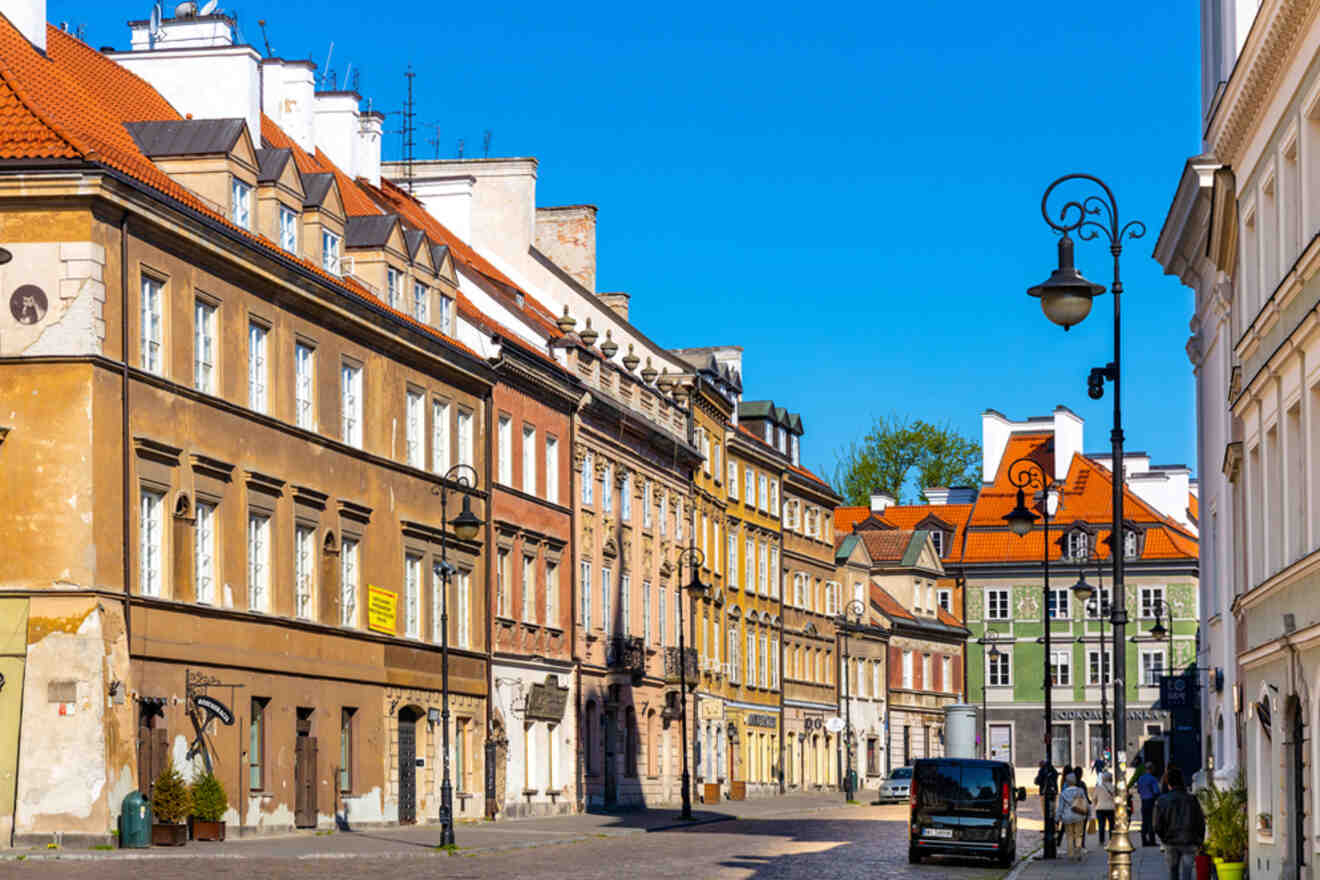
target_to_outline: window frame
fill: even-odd
[[[1010,589],[1005,587],[985,587],[986,620],[1010,620],[1012,614]],[[1002,613],[995,614],[996,604],[992,599],[997,596],[1002,596],[1003,602]]]
[[[281,204],[279,208],[279,227],[281,248],[288,252],[296,255],[298,251],[298,213]]]
[[[165,596],[166,576],[165,502],[168,493],[161,489],[144,485],[139,488],[139,595],[157,598]]]
[[[321,232],[322,258],[321,262],[323,270],[337,277],[341,277],[342,259],[341,253],[342,243],[342,237],[333,231],[323,228]]]
[[[268,358],[270,326],[265,322],[250,318],[248,324],[248,406],[252,411],[264,414],[269,414],[270,363]]]
[[[235,176],[231,176],[231,206],[230,219],[237,226],[245,230],[252,231],[252,186]]]
[[[299,428],[312,431],[317,430],[315,363],[316,348],[308,342],[300,339],[295,341],[294,361],[295,365],[295,421]]]
[[[214,395],[216,387],[216,329],[218,322],[218,308],[215,303],[205,298],[199,296],[194,299],[194,379],[193,386],[195,390]]]
[[[140,368],[155,375],[164,375],[165,353],[164,300],[166,281],[144,271],[140,278],[139,295]]]

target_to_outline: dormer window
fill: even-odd
[[[932,531],[931,538],[937,556],[943,557],[945,550],[945,534],[940,531]]]
[[[401,281],[401,273],[393,268],[387,268],[387,303],[391,308],[398,309],[399,305]]]
[[[341,237],[331,231],[322,230],[322,266],[325,271],[335,275],[340,275],[340,257]]]
[[[1081,529],[1075,529],[1067,534],[1065,540],[1065,553],[1068,558],[1076,560],[1084,560],[1088,558],[1090,553],[1090,535]]]
[[[444,333],[448,335],[452,335],[453,298],[447,296],[441,295],[439,299],[440,312],[439,317],[439,329]]]
[[[251,198],[252,188],[235,177],[232,181],[231,194],[231,219],[235,224],[244,229],[251,230]]]
[[[414,282],[413,290],[412,317],[420,323],[426,323],[427,315],[427,310],[428,288],[423,284],[419,282]]]
[[[298,217],[297,213],[287,207],[281,206],[279,210],[279,222],[280,246],[289,253],[297,253],[297,237]]]
[[[1127,559],[1136,559],[1139,555],[1139,534],[1135,529],[1124,529],[1124,557]]]

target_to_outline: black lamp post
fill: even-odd
[[[991,646],[987,655],[987,659],[983,666],[982,721],[982,758],[989,758],[988,747],[988,668],[1004,654],[997,648],[997,638],[990,633],[977,640],[979,644],[987,644]]]
[[[1148,633],[1148,638],[1142,638],[1138,635],[1134,635],[1131,640],[1134,643],[1153,641],[1167,640],[1167,672],[1173,672],[1173,621],[1171,605],[1164,600],[1156,598],[1153,602],[1151,610],[1155,621]],[[1169,622],[1167,628],[1164,623],[1166,615]],[[1161,673],[1165,674],[1165,669],[1161,668]]]
[[[1056,791],[1049,781],[1056,777],[1052,761],[1052,676],[1049,556],[1049,496],[1053,483],[1043,466],[1030,457],[1022,457],[1009,464],[1008,475],[1011,482],[1017,489],[1015,508],[1003,517],[1014,534],[1022,538],[1030,533],[1038,517],[1025,504],[1024,490],[1029,488],[1040,491],[1044,527],[1043,556],[1043,596],[1042,611],[1044,627],[1044,675],[1043,679],[1044,699],[1044,747],[1047,766],[1042,794],[1043,800],[1043,811],[1047,832],[1045,836],[1043,859],[1056,858],[1057,842],[1050,830]]]
[[[849,620],[850,616],[859,622],[867,609],[860,599],[853,599],[846,605],[843,613],[836,618],[835,623],[842,635],[843,661],[843,685],[846,725],[845,741],[846,771],[844,787],[846,803],[853,799],[852,773],[852,761],[853,733],[851,723],[851,705],[848,687],[850,672],[850,660],[848,652],[848,632],[850,624]]]
[[[1125,626],[1127,621],[1123,545],[1122,541],[1124,468],[1121,398],[1121,301],[1120,257],[1124,240],[1141,238],[1147,230],[1140,220],[1121,221],[1116,200],[1110,187],[1094,175],[1075,173],[1058,178],[1045,189],[1040,208],[1046,223],[1061,236],[1059,242],[1059,265],[1047,281],[1028,290],[1029,295],[1039,297],[1047,318],[1066,329],[1087,317],[1093,297],[1102,293],[1104,288],[1085,279],[1073,265],[1073,244],[1068,232],[1077,231],[1079,239],[1107,241],[1113,264],[1113,361],[1091,370],[1088,379],[1088,394],[1093,400],[1103,397],[1105,380],[1113,383],[1113,424],[1111,432],[1113,482],[1112,528],[1112,612],[1114,660],[1114,753],[1116,764],[1116,804],[1115,831],[1108,846],[1110,880],[1130,880],[1132,846],[1128,836],[1126,753]],[[1057,221],[1051,217],[1048,205],[1051,194],[1059,185],[1075,181],[1098,187],[1101,192],[1063,202]]]
[[[1083,605],[1085,613],[1100,620],[1100,648],[1098,681],[1100,692],[1102,730],[1104,734],[1106,742],[1110,742],[1107,708],[1106,683],[1104,677],[1107,664],[1105,650],[1105,616],[1110,613],[1110,603],[1104,600],[1103,591],[1103,579],[1100,575],[1100,559],[1097,548],[1096,559],[1098,576],[1101,584],[1099,588],[1094,587],[1086,581],[1084,571],[1080,574],[1078,582],[1070,589]],[[1077,642],[1085,645],[1086,639],[1079,635]]]
[[[683,595],[678,596],[679,610],[679,642],[680,694],[680,728],[682,760],[681,791],[682,808],[680,818],[685,819],[692,819],[691,796],[691,782],[687,749],[687,725],[686,708],[688,691],[686,673],[686,653],[684,637],[685,626],[683,620]],[[704,553],[696,546],[690,546],[679,551],[677,558],[681,578],[682,567],[685,562],[691,567],[691,581],[680,591],[700,595],[706,591],[706,586],[699,580],[699,572],[705,561]]]
[[[462,511],[448,525],[460,541],[471,543],[476,537],[483,522],[471,511],[470,494],[477,484],[478,474],[470,465],[458,464],[445,473],[440,486],[433,487],[432,492],[441,498],[441,567],[442,579],[441,602],[442,668],[442,710],[441,714],[443,765],[440,814],[441,846],[452,846],[455,842],[454,833],[449,730],[449,650],[447,596],[451,576],[455,569],[447,562],[447,528],[443,527],[447,517],[447,501],[451,485],[463,493]]]

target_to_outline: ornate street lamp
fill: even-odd
[[[686,710],[688,690],[686,674],[686,652],[684,639],[683,604],[683,595],[678,596],[679,610],[679,635],[680,701],[680,728],[682,760],[681,792],[682,806],[680,818],[687,820],[692,818],[691,795],[691,781],[687,745],[687,723]],[[691,581],[680,590],[695,595],[703,595],[708,588],[700,581],[699,572],[705,561],[705,554],[694,545],[680,550],[677,557],[680,573],[685,562],[689,565],[691,572]]]
[[[1043,681],[1044,699],[1044,748],[1047,765],[1046,782],[1042,792],[1043,808],[1047,831],[1045,836],[1043,859],[1056,858],[1058,842],[1049,830],[1056,791],[1048,780],[1056,777],[1052,761],[1052,681],[1050,641],[1051,633],[1049,561],[1049,497],[1053,482],[1041,464],[1030,457],[1021,457],[1008,466],[1009,481],[1017,488],[1015,508],[1003,517],[1012,532],[1021,538],[1029,534],[1038,517],[1025,506],[1025,490],[1029,488],[1040,492],[1044,527],[1043,556],[1043,601],[1042,605],[1044,657]]]
[[[983,664],[983,673],[982,728],[981,734],[982,742],[982,758],[988,758],[988,703],[987,699],[988,687],[988,669],[1004,654],[997,648],[997,638],[994,633],[989,633],[977,640],[979,644],[987,644],[991,646],[987,656],[987,662]]]
[[[1093,400],[1102,398],[1106,380],[1113,384],[1113,425],[1111,430],[1113,499],[1112,510],[1112,612],[1114,660],[1114,755],[1117,786],[1115,828],[1108,847],[1110,880],[1130,880],[1132,848],[1127,814],[1125,652],[1126,601],[1122,542],[1124,467],[1121,397],[1121,300],[1120,257],[1124,240],[1141,238],[1146,232],[1143,222],[1135,219],[1122,224],[1114,193],[1103,181],[1093,175],[1074,173],[1058,178],[1045,189],[1041,202],[1041,212],[1047,224],[1060,235],[1058,267],[1047,281],[1028,290],[1030,295],[1039,297],[1048,319],[1067,328],[1087,317],[1091,299],[1104,289],[1086,279],[1073,267],[1070,231],[1087,241],[1099,239],[1108,243],[1113,263],[1113,361],[1092,369],[1088,377],[1088,394]],[[1049,198],[1058,186],[1074,181],[1097,187],[1102,192],[1064,201],[1055,220],[1049,209]]]
[[[476,469],[464,464],[458,464],[445,473],[440,485],[432,487],[432,493],[441,496],[441,568],[442,579],[441,602],[442,666],[442,708],[441,715],[443,766],[440,813],[441,837],[440,846],[452,846],[455,842],[454,832],[449,730],[449,654],[447,597],[450,577],[455,570],[447,560],[447,530],[444,526],[447,515],[447,501],[452,487],[463,493],[462,511],[448,525],[458,540],[467,543],[475,539],[483,523],[472,513],[470,494],[477,486],[478,476]]]
[[[846,773],[844,787],[846,803],[853,800],[852,768],[853,733],[851,724],[850,697],[848,693],[848,683],[850,672],[848,648],[848,634],[851,617],[859,624],[866,610],[864,603],[858,599],[853,599],[846,606],[843,613],[835,619],[836,626],[842,634],[843,662],[842,666],[843,670],[842,681],[846,721],[846,732],[844,748],[846,759]]]

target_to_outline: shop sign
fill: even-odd
[[[558,679],[556,675],[548,674],[545,683],[532,683],[526,703],[525,714],[528,719],[556,722],[562,721],[566,707],[569,688],[558,686]]]
[[[776,716],[765,714],[757,714],[754,713],[745,715],[745,723],[747,726],[768,728],[778,728],[778,720]]]
[[[1082,709],[1078,710],[1062,710],[1053,712],[1055,721],[1080,720],[1101,720],[1110,717],[1113,713],[1103,713],[1097,709]],[[1165,713],[1155,710],[1128,710],[1127,715],[1127,720],[1151,720],[1162,721],[1165,717]]]
[[[725,715],[724,702],[717,700],[708,700],[700,701],[698,714],[700,720],[712,720],[719,721],[724,719]]]
[[[234,717],[230,709],[218,700],[207,695],[199,695],[194,698],[194,705],[207,713],[208,721],[212,717],[219,719],[225,726],[232,726],[234,722]]]
[[[372,585],[368,585],[368,609],[369,629],[389,634],[396,634],[395,624],[397,617],[397,610],[398,594]]]

